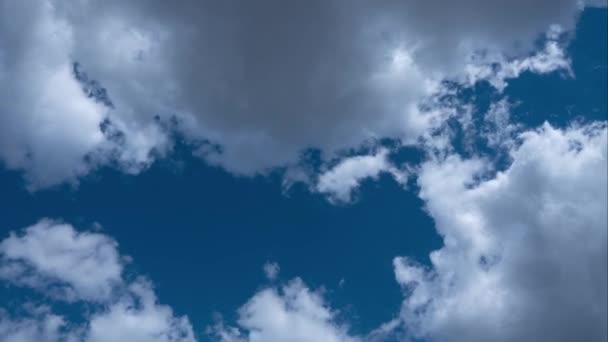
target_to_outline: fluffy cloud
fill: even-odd
[[[5,311],[0,311],[0,339],[11,342],[32,341],[58,342],[63,341],[110,342],[118,341],[149,342],[195,342],[195,337],[187,317],[176,317],[169,306],[158,304],[151,282],[141,277],[129,282],[123,275],[123,269],[115,241],[100,233],[78,232],[70,225],[57,223],[47,220],[43,220],[35,225],[27,228],[19,235],[13,233],[0,243],[0,274],[4,280],[19,286],[28,286],[52,299],[61,301],[77,299],[91,307],[81,315],[85,323],[72,323],[43,305],[25,304],[17,317]]]
[[[49,4],[32,2],[24,3],[1,1],[0,9],[0,82],[4,85],[0,91],[0,158],[10,168],[25,169],[28,177],[43,185],[49,184],[86,173],[88,169],[83,157],[104,140],[99,125],[105,113],[103,106],[86,97],[77,81],[72,77],[69,53],[72,47],[70,25],[51,15]]]
[[[521,134],[521,145],[511,150],[512,166],[493,175],[491,165],[483,159],[462,159],[455,155],[426,162],[422,167],[419,176],[420,193],[444,240],[444,247],[431,253],[432,269],[427,269],[406,258],[396,258],[394,262],[397,281],[407,290],[400,318],[415,335],[438,341],[569,341],[576,340],[601,341],[607,338],[607,213],[607,130],[605,124],[593,124],[560,130],[546,124],[537,130]]]
[[[407,181],[407,177],[406,172],[398,169],[388,160],[388,150],[382,149],[372,155],[356,156],[343,159],[337,165],[323,173],[319,176],[316,187],[316,191],[323,193],[328,194],[330,199],[335,202],[348,202],[352,200],[352,192],[359,186],[361,181],[367,178],[376,178],[383,172],[391,174],[398,182],[403,183]]]
[[[102,342],[126,341],[141,342],[196,342],[191,324],[187,318],[175,316],[171,307],[159,304],[150,281],[142,277],[129,280],[124,276],[123,265],[114,240],[100,233],[76,231],[71,225],[42,220],[18,233],[14,233],[0,242],[0,274],[3,280],[14,285],[29,287],[48,297],[49,302],[43,303],[23,302],[13,313],[7,308],[0,307],[0,340],[11,342],[37,341],[50,342],[69,342],[73,341]],[[310,290],[301,280],[296,279],[279,288],[266,288],[255,294],[238,312],[238,327],[225,327],[220,323],[212,329],[212,337],[220,341],[247,341],[256,342],[301,341],[354,342],[360,339],[348,335],[348,327],[338,322],[337,315],[324,301],[321,293]],[[72,322],[52,308],[55,301],[71,303],[74,299],[88,308],[80,313],[82,320],[78,323]],[[270,280],[275,279],[279,269],[277,263],[267,263],[263,266]]]
[[[61,317],[48,312],[45,307],[35,308],[32,313],[35,318],[23,318],[13,319],[6,313],[0,311],[0,339],[5,342],[28,342],[32,341],[47,342],[56,342],[60,341],[71,342],[76,342],[77,338],[75,334],[66,333],[63,329],[67,326],[65,320]]]
[[[255,294],[239,311],[239,328],[231,327],[226,327],[220,324],[213,329],[213,333],[223,342],[280,342],[284,341],[303,342],[314,342],[318,341],[333,342],[354,342],[360,339],[349,335],[346,327],[337,323],[335,315],[326,305],[319,293],[313,292],[299,279],[295,279],[280,289],[269,288],[264,289]]]
[[[53,185],[67,180],[73,182],[99,164],[105,162],[114,153],[116,160],[122,162],[127,169],[134,169],[134,165],[148,162],[148,152],[154,147],[160,148],[163,142],[162,138],[147,126],[138,126],[137,131],[129,131],[122,118],[113,118],[113,124],[127,133],[126,141],[119,146],[104,131],[102,125],[108,118],[110,108],[83,91],[83,85],[75,76],[73,52],[76,47],[74,39],[77,28],[57,15],[55,1],[20,2],[0,1],[0,83],[4,84],[0,92],[0,159],[8,168],[23,170],[31,188],[35,188]]]
[[[144,342],[195,342],[193,331],[189,321],[186,317],[175,317],[171,308],[167,306],[157,304],[157,299],[149,283],[141,280],[129,285],[129,294],[110,306],[106,312],[102,312],[91,317],[89,323],[89,328],[85,336],[86,342],[100,342],[121,341]]]
[[[564,64],[507,64],[535,54],[535,41],[555,24],[565,31],[572,29],[583,4],[578,0],[500,1],[465,0],[456,2],[383,1],[372,6],[365,1],[314,1],[296,5],[275,1],[218,4],[210,1],[187,1],[179,5],[158,1],[87,1],[39,0],[26,3],[2,0],[1,5],[0,82],[13,85],[0,89],[0,157],[9,168],[23,170],[33,186],[46,186],[74,179],[101,164],[112,163],[129,171],[137,171],[153,160],[154,151],[165,151],[172,144],[157,122],[177,118],[180,131],[191,141],[208,142],[198,153],[209,161],[238,174],[250,174],[296,163],[302,150],[312,147],[322,149],[324,158],[331,159],[336,152],[379,137],[393,137],[409,143],[443,118],[434,111],[420,110],[420,101],[437,91],[439,82],[445,79],[467,79],[473,63],[485,78],[492,78],[482,66],[491,63],[510,65],[499,79],[517,74],[520,70],[544,70]],[[98,91],[81,91],[84,80],[97,80]],[[545,54],[552,58],[558,50],[550,45]],[[81,74],[73,72],[73,62],[80,64]]]
[[[607,239],[607,195],[608,131],[605,124],[597,123],[560,130],[547,124],[537,130],[520,134],[517,145],[504,145],[511,149],[512,164],[505,170],[495,173],[490,163],[482,158],[463,159],[456,155],[440,156],[423,163],[418,175],[420,194],[444,239],[445,247],[431,254],[432,268],[427,269],[406,258],[395,258],[394,263],[397,281],[405,288],[406,296],[399,318],[364,337],[354,336],[318,292],[311,290],[298,278],[283,286],[262,289],[238,310],[237,326],[216,325],[210,332],[213,337],[224,342],[339,341],[380,340],[400,327],[416,336],[438,341],[587,340],[601,340],[606,337]],[[172,342],[195,342],[193,330],[186,317],[177,317],[169,306],[159,304],[150,282],[143,278],[126,280],[116,242],[102,233],[78,232],[69,225],[43,220],[19,233],[14,233],[0,242],[0,273],[4,280],[50,295],[52,300],[77,300],[92,304],[90,312],[82,313],[85,323],[73,323],[44,305],[25,305],[19,315],[0,310],[0,338],[12,342],[32,340],[105,342],[118,340]],[[264,268],[270,275],[279,267],[269,262]],[[497,104],[493,111],[506,112],[504,105]],[[62,289],[61,296],[55,296],[57,288]]]
[[[21,236],[14,233],[0,243],[0,278],[40,289],[55,285],[54,291],[59,291],[63,297],[79,299],[96,300],[105,300],[110,296],[113,286],[121,282],[122,267],[116,248],[115,242],[104,235],[95,233],[76,232],[71,225],[57,223],[47,220],[43,220],[27,228]]]

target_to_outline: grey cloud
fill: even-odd
[[[247,175],[295,163],[304,148],[320,148],[329,159],[340,149],[355,148],[366,141],[389,136],[410,143],[443,117],[437,113],[418,110],[421,100],[438,90],[438,82],[446,78],[461,79],[472,55],[478,55],[476,63],[499,62],[534,53],[533,42],[554,23],[568,30],[573,28],[581,7],[576,0],[542,1],[383,1],[371,3],[362,1],[309,1],[305,2],[265,1],[183,1],[178,4],[161,1],[128,1],[82,2],[39,0],[32,6],[2,1],[5,15],[0,69],[5,69],[3,81],[22,80],[23,86],[11,92],[3,91],[0,97],[18,99],[10,105],[3,101],[2,113],[28,113],[3,115],[5,131],[0,147],[0,154],[10,168],[30,170],[58,164],[56,174],[43,184],[55,184],[62,178],[75,178],[113,157],[125,165],[148,165],[153,149],[164,151],[172,146],[153,118],[178,117],[181,129],[191,141],[208,140],[220,146],[220,152],[201,153],[206,159],[236,173]],[[52,89],[72,89],[62,93],[31,91],[74,60],[80,63],[82,70],[106,88],[115,108],[102,107],[75,93],[73,79],[57,79]],[[38,120],[48,106],[34,106],[42,95],[53,98],[57,104],[46,116],[59,129],[41,137],[39,125],[24,124],[23,117]],[[125,143],[118,147],[101,134],[97,124],[109,119],[125,136]],[[88,110],[86,126],[69,115],[78,108],[64,108],[66,99],[79,99]],[[35,35],[16,28],[21,21],[34,28],[46,23]],[[32,63],[50,71],[29,78]],[[82,164],[83,156],[95,156],[93,164]],[[43,156],[64,156],[54,164]],[[16,136],[15,129],[31,132],[30,136]],[[44,178],[42,172],[31,171],[33,179]],[[65,28],[56,33],[47,25]],[[52,52],[53,59],[41,58]]]

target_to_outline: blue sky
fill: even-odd
[[[407,3],[377,6],[315,3],[288,8],[267,1],[262,5],[189,3],[177,8],[157,2],[71,4],[67,2],[40,0],[23,6],[0,0],[0,98],[0,340],[6,341],[426,341],[599,340],[606,338],[606,271],[607,267],[606,154],[608,17],[602,1],[582,10],[578,1],[539,1],[540,14],[519,3],[505,6],[464,1],[451,9]],[[408,10],[436,23],[445,22],[453,27],[431,27],[400,12]],[[523,22],[518,29],[504,23],[515,18]],[[93,82],[69,68],[75,63]],[[469,21],[436,12],[451,11]],[[463,15],[479,5],[479,14]],[[264,271],[275,266],[277,275]]]

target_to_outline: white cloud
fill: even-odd
[[[427,269],[406,258],[395,258],[395,278],[404,287],[406,295],[399,317],[364,337],[352,335],[336,311],[331,309],[320,292],[312,291],[298,278],[283,286],[262,289],[239,309],[236,326],[217,325],[209,332],[218,340],[227,342],[320,341],[356,341],[383,338],[401,328],[419,337],[442,341],[460,340],[475,341],[549,340],[566,341],[574,339],[599,340],[606,337],[607,238],[608,134],[606,124],[597,123],[560,130],[546,124],[537,130],[521,134],[516,145],[508,145],[513,163],[506,170],[493,174],[492,165],[482,158],[464,159],[456,155],[441,156],[424,163],[419,172],[420,194],[444,239],[444,248],[431,253],[432,269]],[[82,314],[86,324],[75,324],[50,309],[38,309],[28,315],[15,317],[3,312],[0,316],[0,338],[13,342],[25,340],[110,342],[118,340],[172,342],[195,342],[193,330],[187,318],[175,316],[171,307],[159,304],[150,282],[142,278],[130,282],[124,278],[116,242],[101,233],[78,232],[71,226],[43,220],[19,234],[13,233],[0,243],[0,272],[6,280],[44,292],[50,279],[71,289],[76,299],[103,303],[103,307]],[[278,264],[267,263],[264,268],[272,279],[278,271]]]
[[[90,318],[88,331],[85,340],[89,342],[106,342],[119,341],[142,342],[194,342],[195,338],[190,323],[186,317],[175,317],[171,308],[167,306],[157,304],[156,296],[147,281],[139,281],[130,285],[130,294],[110,306],[107,311],[96,315]]]
[[[347,327],[336,322],[336,314],[330,310],[319,293],[313,292],[299,279],[295,279],[280,289],[270,288],[264,289],[255,294],[239,311],[238,328],[232,327],[225,327],[222,323],[215,326],[212,332],[221,342],[281,342],[285,341],[298,342],[354,342],[360,340],[348,334]]]
[[[42,342],[56,342],[60,341],[69,342],[74,342],[78,341],[77,336],[68,332],[63,331],[67,325],[63,317],[49,313],[46,308],[40,307],[32,311],[33,318],[21,318],[13,319],[5,312],[0,311],[0,339],[4,342],[29,342],[33,341]]]
[[[352,199],[352,193],[360,184],[365,179],[370,178],[375,179],[383,172],[391,174],[397,181],[403,184],[407,181],[407,176],[406,171],[400,170],[390,163],[388,156],[388,150],[382,149],[372,155],[356,156],[346,158],[340,161],[337,165],[321,174],[318,178],[316,186],[316,191],[329,195],[330,200],[337,202],[350,202]]]
[[[150,282],[141,277],[131,281],[124,278],[116,243],[110,238],[100,233],[76,232],[72,226],[53,222],[49,220],[43,220],[35,225],[25,229],[21,235],[13,233],[0,243],[0,274],[2,279],[18,286],[27,286],[58,301],[77,299],[91,307],[83,312],[73,311],[73,315],[81,314],[82,323],[71,322],[61,315],[53,312],[51,307],[38,306],[31,310],[32,304],[22,303],[27,312],[11,315],[0,307],[0,340],[14,342],[29,341],[68,342],[75,341],[98,342],[130,341],[137,342],[195,342],[194,333],[187,317],[176,317],[171,307],[159,304]],[[57,285],[63,290],[57,297]]]
[[[57,14],[56,2],[37,0],[28,2],[0,1],[0,83],[7,85],[0,89],[0,159],[8,168],[24,171],[29,187],[33,189],[54,185],[65,181],[74,182],[100,163],[106,162],[112,156],[117,161],[125,164],[125,169],[133,169],[133,165],[149,163],[149,151],[155,147],[161,150],[165,141],[150,125],[138,126],[137,130],[129,131],[127,119],[110,116],[110,109],[84,93],[81,85],[75,77],[73,69],[75,42],[78,28]],[[108,117],[112,118],[114,125],[127,133],[125,142],[119,147],[102,132],[101,125]]]
[[[105,108],[85,96],[78,83],[71,75],[71,66],[68,56],[72,46],[72,29],[69,24],[51,15],[51,6],[47,3],[1,1],[0,6],[0,57],[0,83],[4,84],[0,93],[0,158],[10,168],[26,170],[26,177],[41,185],[46,185],[76,177],[88,171],[89,167],[84,161],[83,157],[97,147],[104,138],[98,126],[104,116]]]
[[[315,1],[307,5],[289,6],[276,2],[225,4],[203,1],[188,1],[177,7],[162,1],[88,1],[38,0],[26,3],[2,0],[1,9],[0,81],[14,85],[0,89],[0,157],[10,169],[24,170],[32,187],[48,186],[83,175],[102,163],[114,163],[133,173],[152,162],[152,150],[164,151],[172,145],[165,133],[157,126],[155,116],[165,120],[174,115],[181,120],[180,128],[190,141],[207,139],[220,147],[200,153],[205,159],[235,173],[249,175],[280,166],[294,166],[304,148],[320,148],[326,161],[334,158],[338,152],[380,137],[391,137],[410,143],[443,118],[436,113],[419,110],[419,102],[438,89],[438,83],[445,78],[464,79],[472,56],[477,56],[476,64],[499,63],[506,65],[499,78],[513,77],[524,70],[543,72],[566,66],[559,46],[550,44],[534,58],[534,42],[554,24],[569,32],[574,26],[581,7],[579,0],[505,1],[464,0],[459,2],[429,1],[385,2],[371,6],[365,2],[340,1]],[[77,60],[86,74],[106,88],[114,108],[106,107],[83,94],[69,67]],[[122,134],[122,141],[111,140],[99,126],[108,119]]]
[[[43,220],[27,228],[21,236],[14,233],[0,243],[0,278],[42,290],[54,284],[60,286],[62,297],[100,301],[107,300],[111,294],[113,286],[121,283],[122,265],[120,261],[115,242],[104,235],[96,233],[84,232],[80,233],[74,230],[72,226],[47,220]]]
[[[558,41],[563,30],[559,26],[555,25],[550,27],[547,33],[547,40],[543,50],[535,52],[533,55],[517,59],[509,60],[502,56],[497,56],[496,61],[497,65],[490,65],[483,63],[473,63],[466,66],[467,74],[466,72],[467,83],[471,85],[481,80],[487,80],[494,87],[500,91],[504,90],[508,84],[507,80],[516,78],[525,71],[541,74],[549,73],[560,70],[565,72],[570,76],[574,76],[571,67],[571,62]]]
[[[601,341],[607,338],[607,214],[607,125],[599,123],[560,130],[546,124],[538,130],[521,134],[521,145],[511,149],[512,166],[492,177],[491,165],[483,159],[462,159],[455,155],[424,163],[419,175],[420,193],[444,240],[444,247],[431,253],[432,269],[427,269],[406,258],[396,258],[394,262],[397,281],[407,289],[400,318],[413,333],[433,341],[570,341],[574,340]]]

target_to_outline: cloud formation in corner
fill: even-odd
[[[538,341],[542,340],[561,341],[583,340],[598,341],[607,339],[607,245],[608,219],[606,212],[608,182],[607,130],[605,122],[559,130],[547,124],[537,130],[525,132],[520,136],[521,145],[511,149],[512,165],[492,177],[492,166],[487,160],[477,158],[464,160],[454,155],[425,162],[419,174],[420,195],[444,240],[444,247],[431,253],[432,269],[427,269],[406,258],[395,258],[394,264],[397,281],[403,286],[406,294],[399,320],[417,336],[433,341]]]
[[[8,342],[37,341],[51,342],[70,341],[105,342],[125,341],[142,342],[195,342],[194,333],[187,317],[176,317],[169,306],[159,304],[150,281],[142,277],[130,281],[124,276],[123,263],[119,255],[116,242],[107,236],[99,233],[77,232],[71,225],[44,220],[23,230],[22,234],[13,234],[0,243],[0,278],[17,286],[29,287],[54,301],[86,303],[90,308],[79,313],[84,323],[71,322],[45,303],[25,303],[17,310],[20,314],[12,313],[6,308],[0,307],[0,340]]]
[[[0,241],[0,280],[18,287],[30,288],[48,299],[41,302],[29,301],[20,303],[18,308],[0,306],[0,340],[8,342],[38,341],[49,342],[79,341],[94,342],[130,341],[135,342],[196,342],[196,338],[188,318],[175,316],[170,306],[159,304],[150,281],[142,276],[129,280],[124,271],[124,257],[120,257],[115,241],[102,233],[76,230],[70,225],[45,219]],[[238,310],[238,327],[225,326],[220,322],[208,331],[208,338],[224,342],[324,341],[333,342],[355,342],[361,339],[349,334],[347,325],[337,322],[337,312],[330,308],[320,292],[309,289],[301,280],[296,278],[285,284],[263,289],[256,293]],[[54,310],[57,303],[72,305],[84,304],[86,308],[74,306],[81,316],[75,321],[72,313],[69,317]],[[270,280],[274,280],[278,272],[278,263],[267,263],[264,268]]]
[[[71,2],[60,0],[37,0],[25,2],[0,1],[0,82],[15,85],[0,89],[0,158],[7,167],[23,171],[32,189],[75,180],[100,165],[115,165],[129,172],[137,172],[153,161],[155,155],[171,149],[172,141],[158,123],[177,118],[178,128],[190,142],[201,142],[200,156],[235,173],[249,175],[280,166],[296,164],[301,152],[310,147],[322,149],[324,158],[332,159],[338,150],[356,148],[366,141],[389,136],[410,143],[443,118],[440,112],[420,109],[420,102],[438,90],[441,80],[453,79],[465,82],[472,77],[494,78],[483,66],[494,62],[506,66],[498,78],[510,77],[526,68],[544,73],[546,66],[563,67],[563,63],[536,65],[508,64],[537,53],[534,42],[555,24],[565,31],[572,30],[582,7],[580,1],[485,1],[473,0],[450,2],[383,1],[372,6],[362,1],[315,1],[289,6],[280,1],[240,2],[185,1],[178,6],[161,1],[135,1]],[[563,58],[557,51],[549,57]]]
[[[48,220],[43,220],[25,229],[21,236],[14,233],[0,243],[0,278],[22,285],[41,290],[52,286],[55,295],[68,300],[80,300],[105,301],[111,296],[113,287],[122,282],[121,276],[123,268],[116,249],[116,243],[104,235],[96,233],[80,233],[74,230],[72,226],[65,224],[61,224]]]

